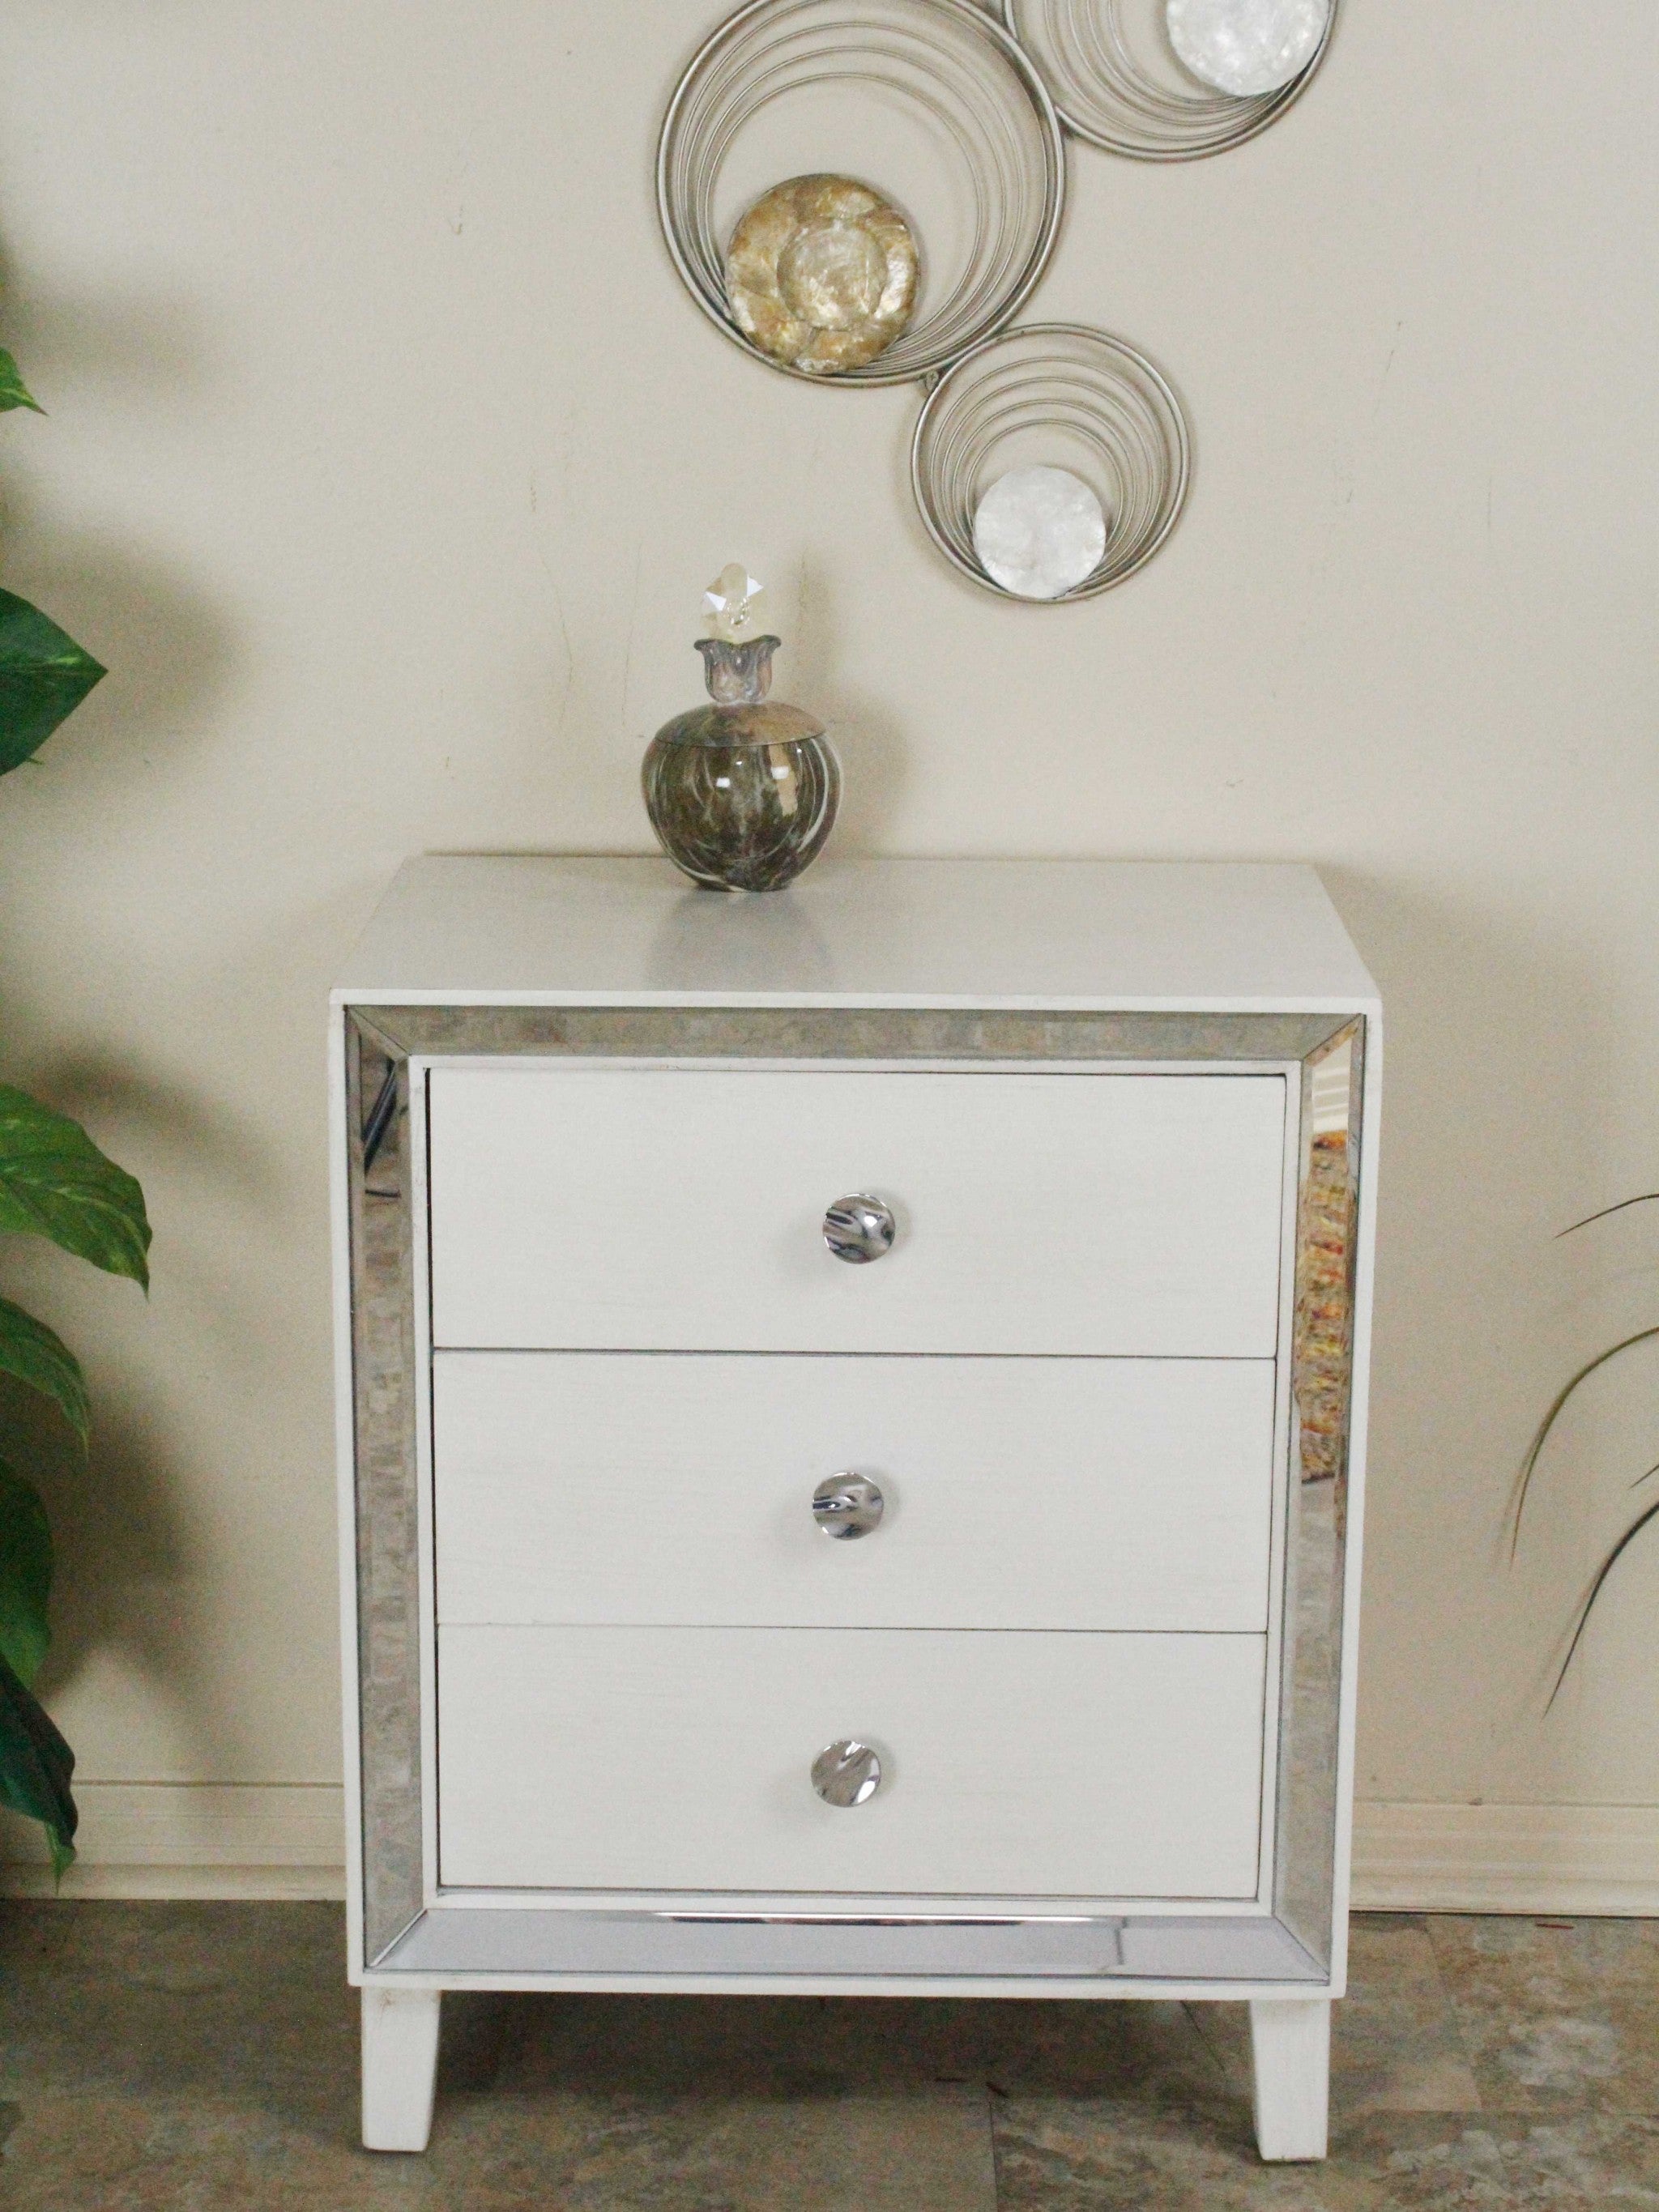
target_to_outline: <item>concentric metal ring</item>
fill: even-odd
[[[1000,0],[1005,22],[1044,76],[1065,127],[1085,142],[1107,151],[1148,161],[1183,161],[1214,155],[1245,143],[1277,120],[1305,89],[1329,48],[1340,0],[1333,0],[1322,42],[1302,72],[1277,91],[1249,96],[1174,90],[1158,82],[1132,54],[1122,29],[1120,0]]]
[[[1151,559],[1172,530],[1185,499],[1190,472],[1190,446],[1184,416],[1173,390],[1155,366],[1121,340],[1085,325],[1054,323],[1021,326],[983,340],[941,376],[921,409],[911,444],[911,477],[919,513],[937,546],[962,573],[983,588],[1030,605],[1061,605],[1094,596],[1123,581]],[[975,556],[973,532],[975,507],[991,476],[997,448],[1044,430],[1082,458],[1106,510],[1108,530],[1103,558],[1087,577],[1055,599],[1027,600],[996,584]]]
[[[665,112],[658,149],[659,212],[669,252],[695,301],[732,342],[767,366],[818,384],[890,385],[916,380],[942,368],[1012,319],[1041,277],[1058,236],[1065,192],[1065,144],[1058,115],[1037,69],[1003,26],[970,0],[750,0],[708,39],[685,71]],[[721,167],[739,131],[763,107],[793,93],[829,82],[866,84],[913,104],[960,155],[975,218],[965,267],[875,361],[826,379],[774,359],[750,343],[733,321],[725,295],[722,247],[714,233],[714,198]],[[929,266],[923,234],[924,271],[938,287],[942,273]]]

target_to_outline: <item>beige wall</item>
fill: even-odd
[[[1565,1441],[1518,1573],[1497,1556],[1505,1487],[1541,1402],[1577,1356],[1659,1310],[1659,1218],[1553,1244],[1563,1222],[1658,1179],[1652,651],[1651,10],[1626,0],[1585,18],[1492,1],[1352,0],[1323,77],[1285,125],[1224,161],[1162,170],[1077,151],[1069,228],[1040,305],[1125,332],[1170,368],[1197,427],[1195,493],[1169,549],[1127,590],[1066,611],[1000,605],[959,584],[927,545],[901,492],[912,393],[813,392],[750,366],[702,322],[667,268],[648,193],[654,121],[679,63],[713,17],[704,1],[19,0],[0,19],[0,325],[52,413],[3,424],[3,578],[55,611],[114,672],[36,768],[0,785],[3,1069],[73,1108],[146,1183],[158,1234],[151,1304],[45,1252],[8,1251],[4,1276],[88,1352],[99,1409],[93,1477],[53,1485],[67,1563],[51,1696],[93,1782],[328,1783],[337,1763],[322,1062],[325,986],[399,859],[422,848],[641,849],[635,770],[643,732],[695,696],[694,593],[733,554],[783,586],[781,689],[835,720],[851,783],[843,845],[907,853],[1269,856],[1317,861],[1382,983],[1393,1015],[1360,1781],[1373,1799],[1632,1804],[1656,1794],[1659,1546],[1630,1564],[1569,1696],[1544,1720],[1538,1686],[1560,1621],[1659,1442],[1659,1363],[1630,1364]]]

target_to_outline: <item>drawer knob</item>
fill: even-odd
[[[830,1806],[844,1808],[862,1805],[876,1794],[883,1778],[879,1758],[872,1747],[855,1741],[844,1740],[829,1746],[816,1758],[811,1769],[811,1784],[817,1795]]]
[[[866,1478],[848,1472],[831,1476],[818,1484],[813,1495],[812,1513],[817,1526],[826,1535],[837,1540],[854,1540],[873,1531],[880,1523],[884,1508],[884,1497],[877,1484]]]
[[[892,1212],[881,1199],[865,1193],[840,1198],[827,1210],[823,1218],[823,1240],[836,1257],[854,1265],[876,1261],[891,1249],[896,1229]]]

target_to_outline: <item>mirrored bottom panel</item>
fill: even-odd
[[[1072,1917],[867,1919],[828,1915],[816,1917],[440,1905],[427,1911],[376,1964],[376,1972],[678,1977],[713,1976],[1106,1978],[1319,1984],[1326,1978],[1319,1965],[1279,1923],[1266,1917]]]

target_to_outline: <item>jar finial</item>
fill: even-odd
[[[728,564],[703,593],[703,610],[710,618],[713,634],[696,641],[704,659],[707,686],[710,697],[721,706],[755,706],[765,699],[771,682],[771,657],[781,641],[763,631],[758,611],[764,588],[740,562]]]
[[[703,594],[702,606],[714,636],[738,644],[758,635],[762,627],[759,605],[765,587],[748,573],[745,565],[736,562],[727,564]]]

